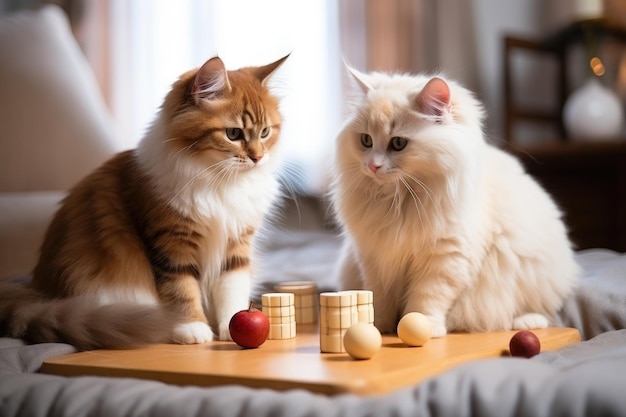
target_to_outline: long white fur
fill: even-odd
[[[251,285],[251,278],[248,272],[238,272],[236,279],[221,276],[221,266],[229,238],[235,239],[251,228],[255,230],[259,228],[265,216],[270,212],[273,203],[279,192],[279,184],[274,175],[277,163],[269,150],[256,166],[251,160],[247,164],[236,158],[228,159],[211,167],[198,163],[183,152],[174,154],[166,149],[166,142],[173,139],[165,136],[165,121],[158,116],[137,148],[138,158],[142,167],[154,181],[160,195],[176,211],[200,224],[205,225],[211,230],[209,241],[203,251],[206,255],[200,269],[204,274],[199,278],[205,315],[214,323],[220,339],[229,339],[228,322],[233,313],[248,307]],[[207,334],[201,323],[189,323],[176,330],[182,340],[206,340]],[[229,280],[229,285],[218,284],[225,279]],[[216,302],[216,300],[228,300],[228,302]]]
[[[485,142],[482,130],[483,108],[470,92],[448,79],[451,101],[440,118],[420,113],[413,101],[432,77],[423,75],[356,74],[360,84],[352,112],[338,137],[332,198],[338,219],[345,229],[345,244],[336,272],[343,288],[366,288],[374,291],[375,323],[382,332],[395,332],[399,317],[411,311],[419,311],[430,316],[434,336],[443,336],[449,331],[485,331],[546,326],[575,284],[578,270],[560,211],[550,197],[522,168],[518,160]],[[408,137],[409,143],[403,151],[391,152],[386,147],[393,136]],[[373,147],[365,148],[360,145],[360,133],[369,133],[373,139]],[[382,167],[375,173],[367,166],[373,160]]]

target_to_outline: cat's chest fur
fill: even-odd
[[[269,209],[278,191],[277,182],[270,173],[259,172],[255,173],[249,173],[244,177],[230,183],[209,187],[211,180],[198,181],[168,201],[170,206],[184,216],[192,219],[198,223],[208,225],[212,230],[220,231],[225,235],[232,237],[238,236],[250,227],[256,228],[262,220],[264,215]]]
[[[273,202],[279,190],[278,182],[273,175],[271,166],[258,166],[248,171],[226,178],[197,174],[202,170],[167,158],[161,158],[158,149],[143,148],[138,155],[154,185],[155,191],[161,200],[181,217],[192,221],[201,237],[198,242],[198,246],[193,257],[199,266],[202,281],[207,281],[219,276],[222,262],[229,242],[238,240],[242,234],[259,228],[265,216],[270,210]],[[146,163],[155,159],[161,159],[159,164]],[[157,165],[160,169],[149,169]]]
[[[471,243],[467,240],[468,234],[463,231],[470,227],[466,217],[457,216],[450,212],[446,212],[436,207],[440,202],[426,201],[428,197],[424,195],[417,195],[423,201],[416,206],[410,193],[402,191],[379,192],[376,199],[364,208],[362,198],[369,191],[348,183],[345,187],[354,191],[346,193],[346,198],[341,202],[346,206],[342,209],[344,225],[348,230],[360,258],[369,272],[368,276],[375,276],[388,287],[392,286],[394,281],[410,275],[419,280],[419,274],[429,274],[428,266],[448,256],[462,254]]]
[[[269,210],[278,191],[276,180],[270,175],[259,173],[250,174],[258,178],[246,179],[230,184],[213,188],[208,191],[202,183],[189,187],[188,192],[184,192],[169,202],[170,206],[182,215],[195,221],[204,231],[203,243],[199,258],[206,279],[219,275],[219,268],[228,244],[230,240],[237,240],[243,234],[250,230],[255,230],[260,227],[264,217]]]

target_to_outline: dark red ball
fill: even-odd
[[[541,347],[539,338],[532,332],[528,330],[521,330],[512,337],[509,344],[509,349],[512,356],[530,358],[540,353]]]

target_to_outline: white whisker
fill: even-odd
[[[407,175],[407,178],[411,179],[414,183],[420,187],[422,191],[426,194],[431,203],[430,208],[434,213],[428,217],[430,223],[434,219],[439,218],[441,214],[441,207],[437,200],[434,198],[434,194],[432,192],[424,182],[415,177],[411,175]]]
[[[294,203],[298,217],[299,225],[302,222],[300,205],[298,199],[298,188],[305,183],[306,179],[297,165],[287,162],[282,166],[283,172],[278,176],[278,180],[286,192],[286,197],[291,199]]]
[[[432,194],[430,190],[423,181],[420,180],[414,176],[409,174],[405,174],[406,177],[411,180],[419,186],[426,194],[429,199],[433,204],[434,205],[436,205],[435,201]]]
[[[215,170],[217,175],[212,176],[209,181],[204,184],[205,187],[208,187],[215,183],[215,182],[219,177],[223,176],[223,171],[229,171],[230,164],[228,160],[223,160],[211,165],[204,168],[199,172],[195,174],[192,178],[188,180],[186,184],[168,201],[168,205],[170,205],[195,181],[201,176],[210,171]]]
[[[175,137],[171,137],[173,138],[169,138],[162,141],[162,143],[166,143],[172,141],[179,140],[182,138]]]
[[[421,219],[420,207],[419,206],[421,202],[418,195],[417,194],[408,183],[405,178],[401,177],[400,176],[400,181],[402,182],[409,193],[412,199],[415,206],[417,212]]]
[[[193,142],[193,143],[187,146],[181,148],[174,154],[174,158],[178,156],[181,152],[191,149],[197,142]]]
[[[384,215],[383,217],[385,218],[389,216],[392,212],[397,210],[396,205],[399,204],[399,198],[400,200],[399,191],[399,185],[398,180],[394,181],[394,191],[390,205],[387,211]]]

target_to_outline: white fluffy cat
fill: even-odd
[[[402,315],[414,311],[425,313],[433,323],[433,337],[440,337],[451,331],[485,331],[547,327],[576,282],[578,271],[561,213],[549,195],[527,174],[516,159],[486,142],[482,130],[483,108],[470,92],[452,81],[421,75],[362,74],[351,70],[359,91],[353,110],[338,137],[332,198],[337,217],[345,232],[345,241],[337,273],[343,288],[366,288],[374,291],[375,324],[381,331],[393,333]]]

